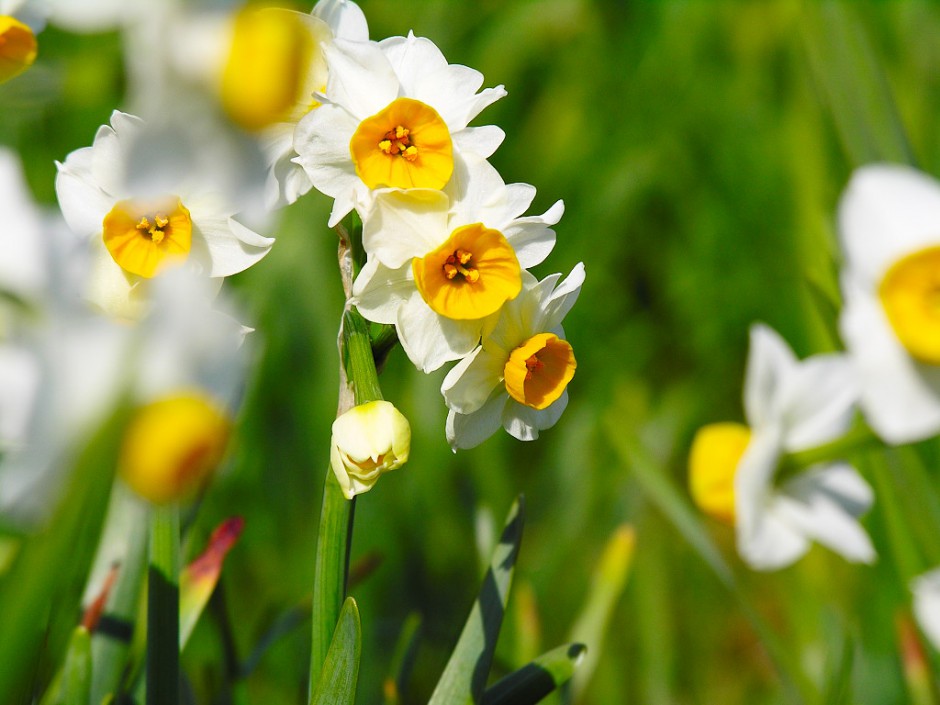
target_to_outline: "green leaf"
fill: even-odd
[[[383,695],[386,705],[398,705],[401,701],[401,693],[413,667],[417,652],[421,623],[421,616],[413,612],[405,621],[395,647],[388,675],[383,686]]]
[[[169,505],[153,507],[151,520],[150,561],[148,580],[146,698],[147,705],[177,705],[179,698],[180,671],[179,660],[180,627],[179,618],[179,508],[174,502]]]
[[[75,629],[69,645],[66,658],[61,692],[63,705],[89,705],[90,701],[92,669],[91,639],[88,631],[84,627],[80,626]]]
[[[835,648],[830,652],[832,656],[827,664],[827,672],[824,685],[822,702],[828,705],[841,705],[851,703],[851,675],[854,662],[854,643],[850,635],[843,635],[841,648]]]
[[[584,606],[570,633],[572,639],[590,645],[590,650],[573,683],[574,700],[578,701],[597,665],[597,661],[602,651],[603,643],[615,606],[624,591],[632,562],[635,542],[635,532],[631,526],[624,524],[617,528],[608,540],[591,580],[591,589]]]
[[[538,702],[570,679],[583,659],[587,650],[584,644],[573,644],[560,646],[540,656],[522,668],[508,675],[486,690],[483,697],[483,705],[531,705]]]
[[[361,629],[359,612],[355,600],[349,596],[343,604],[333,637],[325,660],[319,681],[310,699],[311,705],[352,705],[355,701],[361,651]]]
[[[505,611],[514,568],[520,545],[524,520],[524,503],[521,495],[511,508],[502,534],[483,582],[479,596],[473,606],[457,644],[431,697],[428,705],[455,705],[480,702],[492,661],[499,631]]]

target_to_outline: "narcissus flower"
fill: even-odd
[[[839,229],[846,262],[842,277],[844,305],[839,326],[861,384],[861,406],[873,430],[888,443],[906,443],[930,437],[940,431],[940,309],[937,305],[940,292],[940,184],[934,178],[906,166],[881,164],[865,166],[854,173],[839,205]]]
[[[487,158],[495,151],[505,135],[494,126],[468,127],[468,123],[483,109],[506,94],[501,86],[479,91],[484,77],[478,72],[462,65],[449,65],[439,49],[428,39],[410,36],[389,38],[379,43],[336,40],[324,49],[330,73],[320,106],[299,122],[294,141],[298,159],[316,188],[335,200],[329,223],[332,227],[354,208],[366,209],[372,189],[385,188],[408,189],[412,188],[441,189],[450,181],[461,153],[471,152]]]
[[[0,84],[19,75],[33,64],[37,55],[37,41],[32,29],[26,24],[10,15],[0,14]]]
[[[109,126],[100,127],[92,147],[74,150],[58,168],[56,189],[63,216],[75,232],[91,239],[96,256],[89,298],[106,311],[120,317],[131,318],[139,315],[141,291],[147,289],[147,281],[169,269],[183,265],[205,276],[219,278],[240,272],[264,257],[274,241],[254,232],[233,217],[238,208],[200,172],[194,181],[181,180],[174,191],[145,193],[131,187],[135,170],[146,170],[147,165],[135,164],[130,157],[144,125],[139,118],[115,110]]]
[[[856,519],[872,502],[872,491],[851,466],[841,462],[818,464],[780,483],[774,480],[785,452],[817,447],[844,434],[849,427],[858,393],[850,365],[842,354],[816,355],[800,363],[780,336],[764,325],[753,326],[744,395],[748,425],[728,423],[715,424],[702,428],[694,439],[690,455],[690,484],[693,498],[704,511],[735,525],[739,553],[750,566],[759,570],[779,569],[799,559],[815,540],[854,562],[873,562],[875,554],[869,538]]]
[[[382,474],[401,467],[408,459],[410,451],[411,433],[408,421],[390,402],[380,400],[358,405],[338,417],[332,424],[331,455],[331,467],[346,498],[350,499],[371,489]]]
[[[401,342],[411,361],[426,373],[438,368],[447,361],[461,359],[478,345],[487,318],[493,316],[522,290],[522,271],[543,261],[555,244],[555,232],[550,228],[560,220],[564,207],[560,200],[541,216],[521,217],[535,196],[535,188],[526,184],[505,185],[496,170],[480,157],[470,156],[460,170],[460,183],[467,185],[462,194],[424,189],[378,191],[363,226],[363,244],[370,257],[354,283],[354,303],[368,320],[395,325]]]
[[[523,288],[519,296],[505,305],[491,330],[484,335],[482,344],[456,365],[443,380],[442,393],[449,410],[446,426],[447,439],[453,449],[474,447],[492,435],[501,425],[515,438],[526,441],[536,439],[540,431],[554,426],[568,404],[567,386],[573,377],[577,366],[572,346],[566,341],[561,322],[577,299],[584,279],[584,268],[580,263],[566,279],[559,284],[560,274],[554,274],[540,281],[523,271]]]

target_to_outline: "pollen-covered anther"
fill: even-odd
[[[414,161],[418,155],[418,148],[410,142],[410,130],[398,124],[394,129],[388,131],[378,145],[381,151],[391,156],[399,156],[409,161]]]
[[[136,229],[140,231],[151,239],[154,244],[160,244],[163,240],[165,236],[164,230],[169,223],[169,219],[162,213],[158,213],[154,215],[152,225],[148,216],[143,216],[137,224]]]
[[[480,280],[480,272],[470,264],[474,254],[466,250],[456,249],[452,255],[448,256],[442,268],[447,279],[451,280],[455,279],[458,275],[462,276],[464,280],[472,284]]]

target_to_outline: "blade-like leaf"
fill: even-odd
[[[92,670],[91,639],[88,631],[84,627],[80,626],[75,629],[67,651],[63,677],[61,702],[65,705],[89,705],[90,699]]]
[[[317,687],[313,692],[310,701],[311,705],[352,705],[355,700],[361,650],[361,627],[358,609],[355,600],[349,596],[343,604],[333,637],[329,647]]]
[[[398,705],[401,701],[401,693],[413,667],[418,645],[421,623],[420,615],[412,613],[404,623],[394,651],[388,674],[383,685],[383,695],[386,705]]]
[[[586,652],[586,647],[582,644],[566,644],[544,654],[520,669],[503,678],[484,692],[483,705],[533,705],[570,679],[581,662]]]
[[[505,609],[521,538],[524,519],[524,504],[521,496],[510,510],[504,529],[483,582],[479,596],[473,606],[457,644],[431,697],[428,705],[455,705],[480,702],[484,691]]]

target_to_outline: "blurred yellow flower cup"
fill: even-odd
[[[410,450],[411,433],[408,421],[389,401],[373,401],[354,407],[337,418],[332,425],[331,456],[331,466],[346,498],[351,499],[356,495],[370,490],[381,474],[399,468],[407,461]]]
[[[194,492],[205,483],[218,466],[225,452],[231,429],[230,419],[216,405],[198,393],[183,393],[179,395],[164,397],[143,406],[133,416],[126,431],[119,460],[119,471],[123,479],[135,492],[154,503],[161,504],[182,499]]]

